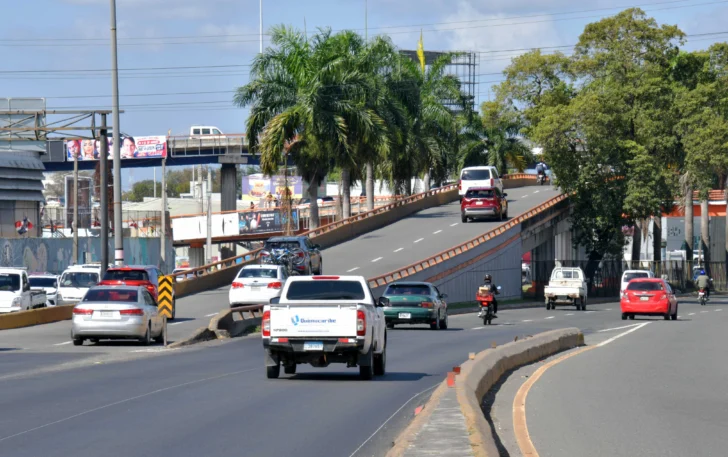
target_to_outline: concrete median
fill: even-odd
[[[73,309],[73,305],[66,305],[62,306],[50,307],[33,310],[23,311],[5,314],[0,315],[0,330],[12,329],[39,325],[71,319]]]
[[[498,457],[499,453],[493,436],[495,432],[488,423],[481,408],[483,398],[505,373],[518,367],[532,363],[558,353],[584,344],[584,336],[578,328],[567,328],[542,333],[492,349],[482,351],[460,366],[460,374],[449,374],[454,380],[451,387],[446,380],[436,389],[420,414],[398,437],[393,448],[387,453],[387,457],[437,455],[448,449],[461,448],[468,448],[468,455],[479,457]],[[452,427],[444,426],[433,427],[427,425],[439,422],[445,424],[456,424]],[[460,407],[453,422],[453,407],[455,403]],[[420,431],[426,431],[426,436],[420,437]],[[458,423],[465,426],[457,427]]]

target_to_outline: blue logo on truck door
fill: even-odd
[[[300,324],[336,324],[337,320],[332,318],[324,319],[316,319],[300,318],[299,315],[294,315],[296,316],[291,317],[291,321],[294,326],[298,326]]]
[[[298,315],[294,315],[296,316],[291,317],[291,321],[294,326],[297,326],[299,324],[300,320]]]

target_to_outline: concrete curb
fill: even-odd
[[[20,328],[62,321],[71,319],[74,305],[60,305],[62,306],[47,307],[31,310],[14,312],[0,315],[0,330]]]
[[[212,317],[208,326],[199,328],[189,337],[171,344],[167,347],[174,348],[192,345],[198,343],[219,339],[226,339],[238,337],[246,334],[251,330],[261,325],[261,318],[257,317],[234,321],[233,314],[239,311],[228,309],[220,312],[216,316]]]
[[[177,341],[167,346],[169,348],[176,348],[216,339],[216,336],[214,332],[210,331],[208,327],[199,328],[189,337],[179,341]]]
[[[468,436],[461,439],[468,439],[473,453],[477,457],[497,457],[499,453],[493,438],[493,431],[486,420],[481,407],[483,397],[503,374],[517,367],[529,364],[546,357],[584,344],[584,336],[578,328],[567,328],[542,333],[492,349],[488,349],[479,353],[461,365],[460,375],[456,375],[454,385],[461,414],[464,418]],[[388,453],[386,457],[400,457],[414,443],[417,433],[426,423],[429,415],[415,419],[395,441],[394,446]],[[449,387],[444,382],[435,391],[425,407],[426,414],[431,414],[436,410],[440,398]],[[428,454],[428,449],[422,449],[422,455]]]

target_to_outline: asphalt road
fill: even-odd
[[[359,381],[357,371],[337,364],[321,370],[299,365],[299,374],[275,380],[265,380],[261,342],[256,336],[171,351],[165,356],[140,354],[140,358],[118,363],[79,362],[76,367],[51,373],[27,373],[22,378],[4,379],[0,375],[0,446],[3,456],[96,456],[101,448],[111,455],[142,456],[254,455],[339,456],[383,455],[419,405],[451,368],[466,359],[469,352],[484,350],[494,341],[500,344],[550,329],[576,326],[588,333],[623,325],[617,304],[592,305],[586,313],[564,308],[549,312],[542,308],[501,311],[498,325],[484,327],[474,314],[451,316],[449,330],[433,331],[423,326],[390,330],[386,376],[370,381]],[[696,319],[673,322],[655,322],[649,326],[679,329],[684,333],[681,344],[694,340]],[[0,351],[0,367],[4,366],[4,358],[24,351]],[[576,434],[588,427],[575,426],[561,429]],[[585,386],[580,386],[557,397],[561,401]],[[655,363],[665,363],[669,357],[654,357]],[[593,413],[582,423],[593,424]]]
[[[728,409],[726,349],[728,345],[728,301],[725,297],[712,300],[705,308],[684,299],[679,311],[681,318],[675,322],[652,318],[625,322],[624,325],[650,323],[601,347],[579,354],[551,367],[533,386],[527,398],[526,408],[529,433],[539,455],[543,457],[591,455],[595,457],[668,456],[723,456],[728,448]],[[600,334],[598,340],[606,340],[625,330]]]
[[[459,203],[454,203],[424,210],[385,227],[323,251],[325,273],[351,274],[362,275],[368,278],[383,274],[424,259],[478,236],[500,224],[496,221],[482,221],[461,224]],[[95,345],[88,342],[82,347],[74,347],[70,340],[70,321],[64,321],[45,325],[20,329],[0,331],[0,348],[22,349],[27,351],[78,354],[83,357],[89,354],[126,354],[142,349],[134,342],[101,342]],[[177,300],[177,319],[169,324],[168,340],[172,342],[185,338],[201,327],[207,326],[211,317],[229,306],[228,297],[229,286]],[[518,215],[557,195],[558,191],[549,186],[532,186],[507,190],[509,205],[509,216]]]

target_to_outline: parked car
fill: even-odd
[[[152,296],[156,302],[158,298],[159,278],[164,275],[156,266],[150,265],[145,266],[141,265],[133,265],[129,266],[117,266],[107,269],[102,280],[100,281],[99,285],[121,285],[142,286],[146,288]],[[172,290],[172,300],[173,310],[171,319],[175,319],[176,309],[176,302],[174,294],[174,290]]]
[[[69,267],[62,273],[58,290],[57,300],[60,305],[66,305],[75,304],[81,301],[88,290],[99,283],[101,272],[101,266],[97,263],[74,265]]]
[[[28,278],[31,290],[44,291],[46,295],[46,306],[53,307],[57,305],[57,301],[59,282],[59,277],[56,275],[48,273],[31,273]]]
[[[261,325],[267,378],[278,378],[282,364],[286,374],[295,374],[297,365],[305,363],[317,367],[325,367],[332,363],[342,363],[349,367],[359,367],[360,378],[368,380],[385,373],[387,336],[382,304],[374,300],[366,279],[361,276],[293,276],[287,280],[280,298],[273,298],[270,305],[265,306]]]
[[[271,299],[280,296],[282,288],[286,281],[287,277],[284,267],[276,265],[246,265],[241,269],[236,277],[233,281],[229,290],[229,301],[231,309],[237,306],[256,305],[262,305],[269,304]]]
[[[441,293],[433,284],[426,282],[396,282],[389,285],[385,290],[382,296],[384,314],[387,327],[392,329],[399,324],[429,324],[431,329],[448,329],[448,313],[445,299],[447,295]]]
[[[18,311],[24,311],[32,309],[44,307],[46,303],[46,295],[44,291],[31,290],[27,273],[25,269],[19,268],[14,268],[0,267],[0,313],[6,313]]]
[[[634,319],[635,315],[656,316],[663,316],[665,320],[677,320],[678,308],[678,301],[669,283],[659,278],[639,278],[629,282],[620,303],[622,315],[622,320],[630,319]]]
[[[500,220],[508,217],[508,211],[507,194],[501,192],[500,188],[494,187],[471,187],[465,194],[461,201],[461,222],[466,223],[471,219],[490,217]]]
[[[503,185],[497,170],[494,166],[475,166],[461,169],[458,185],[459,196],[462,200],[468,189],[478,187],[496,187],[503,193]]]
[[[307,275],[315,274],[319,275],[323,273],[323,261],[319,245],[312,243],[309,237],[305,236],[292,236],[288,237],[273,237],[267,240],[264,245],[263,250],[268,252],[279,249],[300,249],[298,257],[293,263],[293,269],[300,274]]]
[[[71,336],[74,345],[79,346],[86,340],[96,343],[103,339],[136,339],[147,346],[153,338],[157,342],[163,341],[163,317],[158,313],[157,304],[149,291],[144,286],[123,286],[95,286],[88,291],[81,302],[74,306],[73,312]]]
[[[626,289],[629,282],[634,279],[643,278],[653,278],[655,277],[653,272],[646,270],[625,270],[622,275],[621,280],[620,293],[620,297],[622,297]]]
[[[546,309],[555,309],[556,304],[565,304],[574,305],[577,310],[586,310],[587,296],[588,289],[584,274],[581,268],[557,267],[552,272],[549,283],[544,290],[546,305]]]

